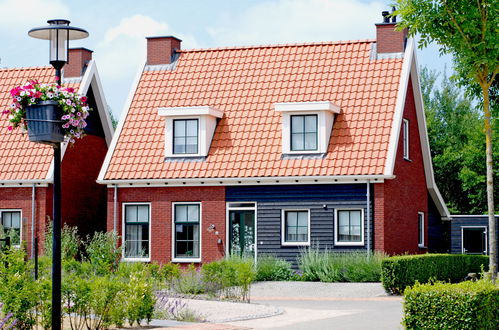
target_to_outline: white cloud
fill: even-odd
[[[25,34],[30,29],[36,26],[43,26],[46,24],[46,20],[57,18],[68,18],[70,13],[69,9],[62,1],[58,0],[4,0],[0,2],[0,27],[7,28],[11,31],[21,31]]]
[[[238,15],[225,15],[213,26],[207,30],[217,45],[252,44],[315,41],[319,41],[374,38],[374,23],[381,21],[381,11],[388,9],[385,3],[375,1],[367,3],[356,0],[275,0],[254,5]]]

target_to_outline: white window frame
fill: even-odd
[[[485,255],[489,255],[488,247],[489,249],[488,242],[488,226],[480,225],[473,226],[467,225],[469,226],[461,226],[461,253],[463,254],[467,254],[464,248],[464,229],[480,228],[484,229],[485,239]]]
[[[423,248],[425,248],[426,235],[425,234],[425,213],[423,212],[418,212],[418,247]],[[422,237],[422,241],[420,241],[420,232]],[[421,222],[420,223],[420,218],[423,221]]]
[[[364,246],[365,244],[365,236],[364,229],[365,231],[364,225],[365,227],[364,209],[362,208],[337,208],[335,209],[334,218],[334,245],[337,246]],[[361,213],[361,241],[359,242],[344,242],[338,241],[338,218],[339,220],[338,213],[341,211],[360,211]]]
[[[151,260],[152,248],[151,250],[152,244],[152,229],[151,231],[152,225],[152,208],[150,202],[123,202],[122,205],[122,248],[122,261],[141,262],[150,262]],[[149,205],[149,252],[147,258],[135,258],[125,257],[126,239],[125,231],[126,229],[126,214],[125,207],[128,205]]]
[[[197,263],[201,262],[202,258],[202,250],[203,252],[202,245],[203,241],[202,240],[202,234],[203,230],[202,225],[202,202],[180,201],[178,202],[172,202],[171,215],[171,261],[179,263]],[[199,257],[187,258],[184,257],[180,258],[175,257],[175,207],[177,205],[199,205]]]
[[[310,209],[282,209],[281,212],[281,245],[284,246],[310,246],[311,238],[311,222]],[[286,241],[285,232],[286,219],[285,216],[286,212],[290,212],[288,211],[295,212],[307,212],[307,222],[308,230],[307,241],[303,242],[290,242]]]
[[[20,214],[20,243],[21,244],[17,245],[12,244],[12,246],[18,248],[22,245],[23,239],[23,224],[22,209],[0,209],[0,221],[1,221],[3,212],[19,212]],[[1,222],[0,223],[1,226]]]
[[[410,160],[410,149],[409,132],[410,134],[409,120],[404,118],[403,119],[402,131],[403,133],[403,158],[406,160]]]
[[[254,253],[254,260],[256,265],[257,260],[258,250],[258,231],[257,202],[252,201],[248,202],[244,201],[233,201],[229,202],[226,202],[226,210],[225,243],[226,241],[225,248],[225,255],[229,257],[229,251],[230,247],[229,246],[230,242],[229,231],[230,221],[229,216],[231,211],[243,210],[254,211]],[[234,205],[238,204],[254,204],[254,206],[241,207],[235,206]]]

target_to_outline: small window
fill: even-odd
[[[0,211],[1,218],[1,222],[2,230],[0,230],[0,236],[5,236],[9,236],[12,246],[20,246],[21,240],[21,211],[8,211]],[[3,235],[1,234],[3,230]]]
[[[409,160],[409,122],[407,119],[403,119],[403,155],[404,159]]]
[[[363,210],[358,210],[337,210],[336,213],[335,244],[340,245],[364,245],[363,230]]]
[[[317,115],[291,115],[291,151],[306,151],[317,150],[318,138],[317,119]]]
[[[174,204],[174,259],[200,259],[200,204]]]
[[[418,212],[418,246],[420,247],[424,247],[425,243],[424,236],[425,227],[424,220],[424,213],[422,212]]]
[[[198,154],[198,119],[184,119],[182,120],[173,120],[173,134],[174,138],[173,145],[173,154]]]
[[[282,232],[282,245],[309,245],[310,241],[310,221],[309,210],[283,210]]]
[[[147,204],[126,204],[124,207],[125,210],[124,215],[124,235],[125,239],[124,246],[124,257],[132,259],[149,259],[150,234],[149,230],[150,216],[150,206]]]

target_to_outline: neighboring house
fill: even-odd
[[[488,232],[489,234],[488,215],[451,215],[450,228],[450,252],[460,254],[489,254]],[[499,229],[496,225],[496,238],[499,234]],[[499,222],[499,215],[495,215],[496,222]]]
[[[88,97],[88,103],[94,110],[87,119],[88,125],[85,129],[87,136],[79,140],[72,146],[62,145],[62,222],[72,226],[77,226],[81,234],[85,235],[98,230],[105,230],[106,208],[106,189],[96,183],[97,176],[112,138],[113,130],[106,108],[106,104],[95,62],[92,59],[92,51],[82,48],[69,50],[69,62],[65,67],[63,73],[63,85],[74,89]],[[33,245],[34,238],[38,238],[42,245],[48,218],[52,218],[53,154],[51,146],[29,142],[27,133],[22,133],[20,129],[8,130],[8,116],[2,115],[0,119],[0,218],[2,227],[16,236],[12,243],[17,245],[24,240],[30,254],[34,252]],[[11,102],[10,90],[16,86],[33,79],[46,83],[54,81],[54,69],[50,67],[34,67],[32,68],[8,68],[0,69],[0,108],[8,108]]]
[[[383,251],[391,254],[435,251],[441,233],[438,229],[449,214],[434,181],[413,41],[406,39],[407,31],[394,31],[395,23],[376,23],[376,40],[330,42],[182,50],[180,40],[174,37],[147,37],[147,61],[138,74],[97,182],[108,186],[108,212],[107,229],[117,231],[124,239],[124,260],[172,262],[209,262],[231,253],[250,255],[271,254],[294,261],[301,248],[309,246],[340,251]],[[437,231],[428,230],[429,221],[437,225]]]

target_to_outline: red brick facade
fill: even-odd
[[[418,247],[418,212],[425,212],[425,238],[427,238],[428,197],[419,132],[411,80],[409,80],[408,88],[403,118],[409,120],[409,138],[410,142],[409,161],[403,158],[403,134],[401,130],[396,155],[394,174],[397,178],[374,185],[374,206],[375,228],[374,245],[376,250],[391,254],[412,253],[421,253],[427,251]]]
[[[151,261],[163,263],[172,261],[172,202],[201,202],[201,262],[205,263],[222,258],[225,254],[226,217],[225,208],[225,187],[198,187],[132,188],[118,188],[117,203],[117,233],[123,237],[122,218],[123,203],[145,202],[150,203],[151,217],[150,221],[151,231],[150,235],[151,243]],[[114,188],[109,188],[107,196],[107,230],[112,232],[114,224]],[[214,225],[216,230],[209,230],[210,225]],[[217,243],[220,238],[222,243]]]

